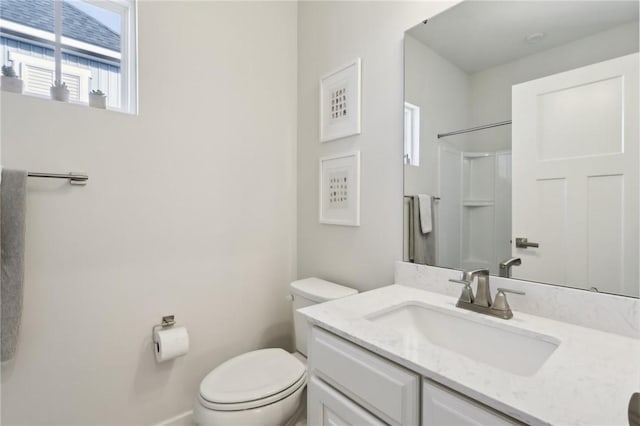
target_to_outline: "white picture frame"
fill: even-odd
[[[320,142],[322,143],[361,133],[361,58],[356,58],[355,60],[322,77],[320,81]]]
[[[319,223],[348,226],[360,226],[360,152],[357,151],[339,155],[323,157],[319,159]]]

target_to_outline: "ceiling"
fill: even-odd
[[[408,33],[469,74],[501,64],[505,63],[616,27],[623,24],[638,21],[639,1],[551,1],[547,0],[535,1],[518,0],[500,1],[468,0],[449,9],[433,18],[410,29]],[[533,44],[524,40],[534,33],[545,33],[544,37]]]

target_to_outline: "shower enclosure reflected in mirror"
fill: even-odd
[[[486,268],[496,275],[637,297],[639,293],[639,198],[639,163],[638,56],[639,37],[638,1],[465,1],[405,32],[404,233],[404,261],[465,270]]]

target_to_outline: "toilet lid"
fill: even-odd
[[[210,402],[228,404],[245,402],[263,399],[283,391],[298,382],[304,374],[306,369],[303,363],[289,353],[279,348],[270,348],[244,353],[225,362],[209,373],[202,381],[200,387],[200,394],[203,399]]]

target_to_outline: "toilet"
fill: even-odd
[[[308,278],[292,282],[290,286],[294,323],[296,353],[291,353],[279,348],[260,349],[242,354],[226,361],[211,371],[201,382],[193,416],[194,421],[199,425],[293,425],[305,410],[307,373],[306,368],[307,343],[306,338],[309,326],[302,315],[298,314],[296,310],[307,306],[356,294],[357,290],[316,278]]]

